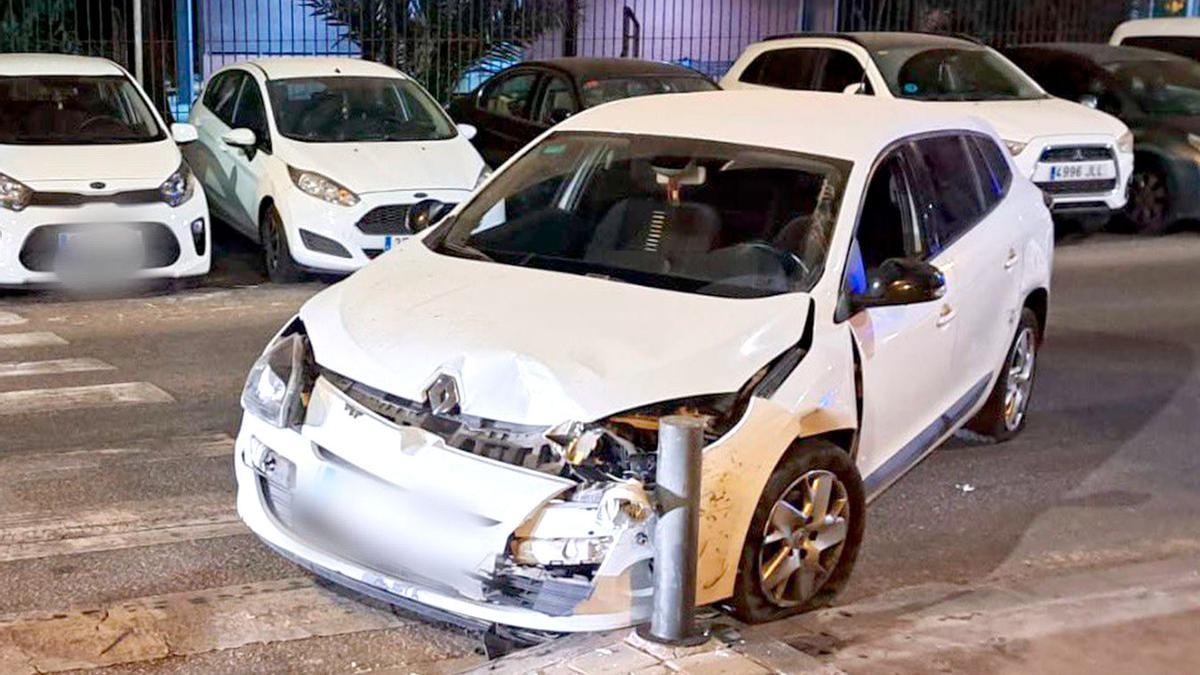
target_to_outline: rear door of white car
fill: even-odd
[[[939,434],[941,416],[953,400],[949,392],[956,325],[943,319],[943,301],[896,306],[867,308],[848,318],[862,364],[863,406],[857,465],[864,476],[869,494],[876,494],[922,456]],[[849,295],[864,290],[868,276],[886,259],[899,258],[926,260],[937,265],[922,219],[921,205],[914,199],[912,161],[907,142],[886,153],[876,165],[866,191],[847,266],[846,291]]]
[[[862,84],[863,93],[871,93],[872,87],[865,73],[863,63],[857,55],[835,43],[823,44],[816,42],[810,45],[778,47],[764,51],[752,58],[744,68],[735,67],[721,83],[727,88],[773,88],[810,91],[842,92]]]
[[[1022,229],[1018,205],[1005,197],[1013,179],[1010,165],[992,138],[971,132],[959,132],[921,139],[914,143],[915,159],[928,202],[934,204],[930,218],[938,252],[935,260],[947,277],[947,290],[942,317],[958,325],[952,365],[950,388],[957,402],[969,408],[984,395],[1001,361],[1016,320],[1019,282],[1019,240]]]

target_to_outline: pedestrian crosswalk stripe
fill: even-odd
[[[52,346],[61,346],[69,343],[65,340],[52,332],[27,332],[25,333],[8,333],[0,334],[0,349]]]
[[[44,451],[0,455],[0,475],[16,482],[29,477],[42,478],[44,473],[122,467],[166,461],[228,456],[232,457],[234,441],[227,433],[207,434],[169,438],[148,439],[98,447],[48,448]]]
[[[429,630],[416,622],[382,609],[365,606],[350,598],[321,587],[308,577],[294,577],[247,584],[123,600],[108,606],[56,611],[35,611],[0,617],[0,672],[31,673],[94,668],[232,649],[255,643],[269,643],[400,628],[420,632]],[[465,636],[457,647],[465,652],[470,648]]]
[[[168,403],[175,401],[171,395],[152,384],[144,382],[123,383],[55,388],[35,389],[0,392],[0,415],[22,414],[85,408],[108,407],[137,404]]]
[[[0,326],[11,326],[24,324],[27,320],[25,318],[13,313],[4,311],[0,311]]]
[[[98,359],[90,358],[66,358],[53,360],[24,362],[0,362],[0,377],[19,377],[113,370],[116,368]]]
[[[0,562],[158,545],[244,534],[248,532],[238,519],[232,494],[203,493],[191,495],[178,495],[163,499],[112,503],[81,512],[65,512],[42,509],[0,513]]]

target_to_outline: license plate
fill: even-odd
[[[1048,180],[1052,182],[1098,180],[1110,179],[1116,177],[1116,170],[1114,164],[1110,161],[1102,161],[1098,162],[1083,162],[1052,164],[1048,165]]]
[[[384,250],[386,251],[390,250],[404,240],[408,238],[409,235],[386,235],[384,242]]]
[[[117,253],[141,252],[143,244],[141,231],[119,226],[109,227],[97,226],[84,230],[58,232],[58,252],[70,255],[87,255],[91,253],[102,255]]]

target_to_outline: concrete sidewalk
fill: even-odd
[[[573,636],[505,657],[472,671],[476,673],[530,673],[584,675],[615,673],[759,674],[764,673],[912,673],[949,672],[1030,673],[1156,673],[1197,672],[1200,661],[1200,556],[1188,556],[1029,579],[1002,580],[974,586],[932,584],[906,588],[856,603],[762,626],[748,627],[721,616],[707,622],[715,638],[701,647],[677,650],[643,641],[630,630]]]

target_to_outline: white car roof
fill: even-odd
[[[1119,44],[1121,40],[1128,37],[1145,36],[1189,36],[1200,37],[1200,18],[1177,17],[1130,20],[1122,23],[1113,31],[1110,44]]]
[[[125,72],[116,63],[104,58],[60,54],[0,53],[0,76],[72,75],[97,76],[125,75]]]
[[[272,57],[255,59],[234,64],[233,67],[249,65],[257,66],[271,79],[283,79],[309,77],[321,77],[341,75],[348,76],[399,77],[408,77],[398,70],[376,62],[354,58],[328,57]]]
[[[748,145],[869,162],[896,139],[923,133],[951,129],[975,130],[996,137],[993,128],[977,117],[942,110],[917,102],[839,93],[774,90],[736,90],[638,97],[611,102],[575,115],[558,125],[555,130],[574,130],[685,137]]]

